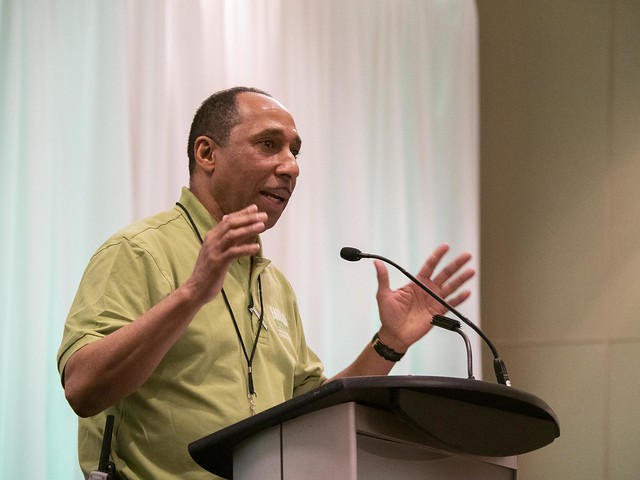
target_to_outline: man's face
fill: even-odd
[[[257,204],[259,211],[267,213],[268,217],[266,228],[274,226],[285,208],[294,189],[299,172],[298,164],[296,158],[301,146],[295,123],[289,112],[276,100],[267,96],[250,92],[244,92],[237,95],[236,100],[241,121],[230,132],[229,140],[225,146],[216,146],[214,153],[215,157],[215,169],[211,178],[213,196],[223,214],[233,213],[251,204]]]

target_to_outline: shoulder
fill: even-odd
[[[157,281],[163,279],[169,289],[174,289],[186,279],[191,271],[199,250],[200,245],[192,229],[177,209],[172,209],[135,222],[118,231],[103,243],[93,254],[85,271],[85,276],[91,276],[95,279],[108,276],[140,278],[140,276]]]
[[[178,244],[184,241],[192,242],[194,238],[188,224],[177,209],[173,209],[156,214],[130,224],[115,233],[102,244],[96,251],[94,257],[103,255],[116,250],[124,245],[155,255],[168,249],[173,245]]]

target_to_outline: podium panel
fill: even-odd
[[[333,478],[343,480],[386,480],[390,478],[448,480],[512,480],[516,478],[517,466],[516,457],[499,458],[472,456],[450,452],[433,447],[409,426],[399,424],[392,416],[375,409],[351,402],[327,408],[286,422],[280,426],[267,429],[237,446],[234,455],[233,478],[239,480],[312,480]]]

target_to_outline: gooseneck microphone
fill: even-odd
[[[473,369],[472,348],[468,336],[462,331],[460,322],[442,315],[435,314],[431,322],[434,325],[444,329],[458,333],[464,340],[467,357],[467,367],[468,379],[475,379],[473,373]]]
[[[443,299],[406,270],[388,258],[379,255],[362,252],[356,248],[352,247],[343,247],[340,252],[340,256],[345,260],[354,262],[366,258],[378,259],[393,266],[401,272],[439,303],[477,333],[487,345],[490,349],[494,358],[494,370],[498,383],[508,386],[511,386],[506,366],[500,357],[496,349],[486,335],[472,322],[465,317]]]

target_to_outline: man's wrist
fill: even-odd
[[[378,333],[376,333],[373,338],[371,342],[372,348],[381,356],[386,360],[393,362],[397,362],[401,360],[404,356],[404,352],[398,352],[389,346],[384,343],[380,338]]]

